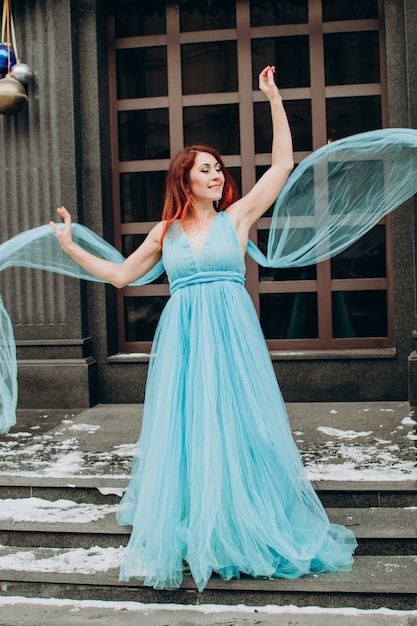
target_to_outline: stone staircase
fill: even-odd
[[[71,518],[70,511],[66,522],[0,521],[0,578],[1,595],[46,598],[68,598],[78,600],[106,600],[151,603],[250,605],[285,605],[329,607],[354,607],[361,609],[387,608],[401,610],[417,610],[417,485],[415,481],[375,482],[343,482],[321,481],[314,485],[332,521],[352,527],[359,542],[353,571],[309,576],[293,581],[276,579],[258,580],[243,576],[240,580],[224,581],[214,576],[204,592],[198,593],[191,577],[186,575],[181,589],[174,591],[156,591],[137,582],[122,583],[118,581],[118,567],[80,573],[58,568],[29,567],[31,563],[64,562],[82,553],[88,564],[89,554],[94,554],[96,547],[113,554],[128,542],[129,528],[117,526],[114,515],[114,508],[126,483],[124,479],[78,478],[69,484],[63,478],[43,479],[20,476],[0,477],[0,510],[11,499],[20,499],[20,505],[28,504],[35,498],[54,503],[61,499],[98,506],[108,505],[109,511],[100,519],[84,523]]]

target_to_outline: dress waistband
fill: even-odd
[[[192,275],[179,278],[173,281],[170,286],[170,291],[171,295],[179,289],[199,284],[223,281],[229,281],[241,284],[245,284],[245,279],[243,275],[236,271],[208,271],[206,272],[199,272]]]

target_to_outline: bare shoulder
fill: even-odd
[[[152,242],[160,242],[163,233],[164,227],[164,223],[165,222],[161,221],[152,227],[152,228],[149,232],[147,239]]]

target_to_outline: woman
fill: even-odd
[[[267,210],[279,194],[293,166],[291,136],[282,100],[274,80],[275,67],[267,66],[259,75],[259,86],[270,102],[273,128],[272,165],[246,196],[236,200],[236,189],[218,153],[205,145],[185,149],[174,158],[168,173],[162,221],[154,227],[142,245],[121,265],[97,258],[76,245],[72,240],[70,215],[64,207],[57,210],[66,223],[62,230],[50,223],[63,249],[90,273],[121,288],[144,275],[162,258],[170,283],[171,297],[163,312],[155,335],[147,384],[143,426],[129,486],[117,513],[118,522],[134,526],[119,575],[122,581],[134,576],[157,588],[174,589],[181,584],[184,567],[189,567],[199,589],[203,590],[213,571],[228,580],[242,572],[252,576],[295,578],[311,572],[350,569],[356,542],[350,530],[330,523],[306,475],[290,431],[287,415],[254,307],[244,287],[244,258],[250,226]]]

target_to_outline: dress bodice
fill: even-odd
[[[231,272],[238,273],[243,276],[245,272],[245,264],[240,242],[236,230],[227,213],[221,212],[216,215],[207,234],[206,238],[198,253],[194,249],[187,235],[178,221],[174,224],[164,239],[162,259],[170,284],[179,279],[201,273],[210,272]]]

